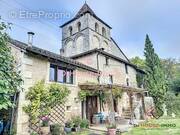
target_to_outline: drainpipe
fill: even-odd
[[[97,58],[97,70],[99,71],[99,52],[97,53],[97,57],[96,58]],[[100,112],[102,111],[102,101],[100,100]],[[100,77],[98,76],[98,83],[100,84]],[[100,99],[100,98],[99,98]]]

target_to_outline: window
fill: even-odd
[[[57,82],[63,83],[64,81],[65,83],[65,78],[64,75],[65,77],[64,73],[65,74],[63,69],[59,67],[57,73]]]
[[[109,58],[107,57],[105,58],[106,64],[107,65],[109,65]]]
[[[65,68],[63,68],[59,66],[53,65],[51,63],[50,70],[50,77],[49,77],[50,79],[48,80],[56,82],[63,83],[73,84],[73,70]]]
[[[126,81],[128,87],[129,85],[129,79],[127,77]]]
[[[50,68],[50,73],[49,80],[51,81],[55,81],[56,79],[56,73],[55,75],[56,71],[56,67],[53,65],[51,65]]]
[[[98,32],[99,32],[99,27],[98,23],[95,23],[95,31]]]
[[[106,31],[104,27],[102,29],[102,35],[105,36],[106,36]]]
[[[72,29],[73,31],[72,26],[69,27],[69,31],[70,37],[72,34]]]
[[[111,75],[109,75],[109,83],[112,84],[113,84],[113,76]]]
[[[77,23],[78,31],[79,33],[81,30],[81,23],[79,22]]]
[[[128,66],[129,65],[125,64],[125,69],[127,75],[128,73]]]

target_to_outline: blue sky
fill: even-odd
[[[154,45],[156,51],[161,58],[167,58],[171,57],[180,59],[180,1],[178,0],[122,0],[87,0],[88,5],[91,7],[98,17],[99,17],[107,23],[113,28],[111,32],[112,36],[126,55],[130,58],[136,56],[143,57],[144,42],[146,33],[149,34],[150,38]],[[2,18],[11,22],[15,24],[12,26],[12,30],[8,32],[12,37],[23,42],[27,42],[27,31],[31,31],[35,32],[34,45],[58,53],[61,46],[61,29],[58,27],[65,22],[69,20],[75,15],[85,2],[84,0],[0,0],[0,14]],[[58,19],[48,19],[44,17],[37,19],[23,19],[18,17],[12,18],[9,14],[13,12],[18,13],[21,11],[31,11],[35,12],[42,11],[49,13],[53,13],[60,12],[69,16]]]

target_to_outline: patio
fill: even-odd
[[[117,129],[116,127],[117,132],[122,133],[127,132],[133,128],[131,127],[135,127],[131,124],[129,124],[129,121],[131,120],[126,119],[122,119],[118,122],[116,122]],[[107,131],[107,124],[94,124],[90,125],[89,129],[91,130],[98,131],[106,133]],[[135,123],[138,124],[143,122],[146,120],[133,120],[135,125]]]

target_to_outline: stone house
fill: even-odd
[[[83,6],[74,18],[61,26],[62,30],[62,47],[60,50],[60,54],[56,54],[40,48],[36,47],[30,42],[26,44],[16,40],[11,39],[10,44],[13,53],[21,71],[24,82],[23,86],[24,90],[19,93],[17,115],[16,119],[17,123],[17,135],[29,135],[29,123],[27,114],[23,111],[22,107],[29,102],[25,99],[25,95],[29,87],[33,86],[38,81],[43,80],[47,83],[56,82],[65,85],[70,89],[71,93],[65,106],[65,118],[66,120],[76,115],[89,119],[92,123],[93,114],[104,111],[102,112],[110,113],[108,106],[106,104],[103,110],[98,96],[93,96],[87,97],[85,101],[78,101],[78,92],[84,89],[83,88],[91,90],[96,89],[100,90],[103,89],[107,90],[113,87],[117,87],[123,89],[123,93],[122,98],[116,101],[113,101],[114,110],[118,116],[129,119],[131,116],[130,112],[134,111],[134,115],[135,119],[140,119],[140,116],[145,114],[146,109],[145,91],[143,88],[139,88],[136,79],[137,72],[138,73],[144,74],[144,72],[131,63],[111,36],[111,27],[98,17],[86,3]],[[31,37],[33,33],[29,33]]]

